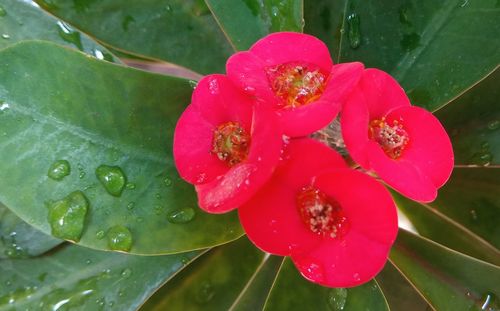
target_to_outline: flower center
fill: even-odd
[[[328,198],[326,194],[311,186],[303,188],[298,194],[296,198],[296,203],[302,220],[311,231],[323,237],[337,238],[341,238],[347,233],[349,225],[346,217],[339,203],[331,198]]]
[[[305,64],[293,62],[270,67],[266,69],[267,76],[272,89],[278,98],[282,100],[281,106],[286,108],[290,107],[293,108],[306,105],[320,98],[325,88],[326,76],[320,71],[319,67],[309,64]]]
[[[250,136],[239,123],[230,121],[219,125],[214,131],[212,152],[222,161],[226,162],[229,166],[233,166],[245,160],[248,154],[250,146]]]
[[[391,157],[393,159],[397,159],[399,158],[409,142],[409,136],[403,127],[397,120],[393,120],[391,125],[384,117],[380,119],[376,119],[371,121],[369,127],[369,137],[380,145],[387,156]]]

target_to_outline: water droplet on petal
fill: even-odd
[[[84,227],[86,215],[88,211],[89,205],[88,201],[84,194],[80,191],[74,191],[64,198],[55,202],[50,202],[47,206],[49,210],[48,219],[51,229],[52,235],[59,238],[77,242],[80,238]]]
[[[108,247],[113,250],[118,250],[128,252],[132,245],[132,235],[130,231],[127,227],[121,225],[117,225],[109,229],[107,233]]]
[[[96,175],[98,179],[104,187],[109,194],[119,197],[121,194],[126,184],[126,177],[124,173],[120,167],[114,166],[100,165],[96,170]]]
[[[180,224],[187,223],[193,220],[195,216],[195,210],[192,208],[182,208],[169,213],[169,214],[167,218],[169,222],[176,224]]]
[[[65,177],[69,175],[71,171],[69,162],[66,160],[59,160],[57,161],[53,162],[48,171],[48,177],[54,180],[60,181],[61,180]]]

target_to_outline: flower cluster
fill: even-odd
[[[453,155],[449,138],[437,119],[428,111],[411,105],[404,91],[392,77],[378,69],[365,69],[362,63],[333,64],[325,43],[309,35],[285,32],[272,34],[255,43],[248,51],[235,53],[227,62],[227,75],[216,74],[207,76],[199,82],[193,94],[191,103],[179,119],[174,136],[174,159],[181,177],[195,186],[200,208],[211,213],[223,213],[238,208],[241,223],[251,241],[265,252],[290,257],[303,276],[313,282],[332,287],[349,287],[359,285],[373,278],[383,267],[398,230],[396,207],[389,192],[373,175],[404,195],[415,200],[427,202],[436,198],[438,188],[447,181],[453,166]],[[335,134],[356,166],[350,167],[341,155],[320,138],[324,128],[331,129],[337,124]]]

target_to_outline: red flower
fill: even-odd
[[[421,108],[411,105],[404,91],[392,77],[382,71],[375,69],[366,69],[358,85],[343,108],[341,116],[342,134],[347,148],[353,160],[360,164],[363,168],[375,171],[379,177],[396,190],[408,197],[417,201],[428,202],[434,200],[437,195],[437,189],[447,181],[453,168],[453,151],[449,137],[440,123],[431,113]]]
[[[389,250],[395,239],[398,227],[397,222],[396,208],[390,195],[384,187],[369,176],[348,168],[340,155],[326,146],[314,140],[304,138],[292,140],[286,149],[284,161],[279,165],[270,181],[249,201],[238,209],[240,220],[248,236],[258,247],[267,252],[279,255],[290,256],[301,273],[310,281],[332,287],[349,287],[359,285],[373,278],[382,268],[386,262]]]
[[[199,206],[206,211],[213,213],[222,213],[234,209],[250,198],[271,175],[279,159],[282,145],[282,134],[277,126],[275,113],[263,104],[255,104],[231,84],[225,75],[209,75],[201,80],[193,93],[192,102],[184,112],[177,123],[174,136],[174,160],[181,177],[187,181],[195,185],[198,196]]]
[[[334,119],[340,109],[343,102],[360,78],[364,66],[360,63],[349,63],[333,65],[328,49],[324,43],[315,37],[301,33],[282,32],[269,35],[255,43],[248,51],[236,53],[228,60],[226,68],[228,77],[243,90],[277,111],[280,122],[286,135],[293,137],[307,135],[322,128]]]

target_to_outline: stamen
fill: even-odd
[[[230,121],[219,125],[214,131],[212,152],[217,156],[219,160],[226,162],[229,166],[233,166],[245,160],[248,154],[250,146],[250,136],[239,123]]]
[[[307,227],[313,232],[323,237],[340,238],[346,234],[349,226],[347,220],[339,203],[319,190],[311,186],[303,188],[297,195],[296,202],[302,220]]]
[[[326,75],[322,73],[318,67],[312,64],[292,62],[292,63],[281,64],[274,67],[267,68],[267,76],[272,89],[278,98],[282,100],[281,107],[292,108],[303,106],[319,99],[324,91],[326,80]]]
[[[386,122],[385,116],[384,118],[372,120],[369,127],[369,137],[380,145],[387,156],[391,157],[393,159],[398,159],[402,154],[409,142],[409,137],[402,124],[397,120],[392,120],[392,125]]]

